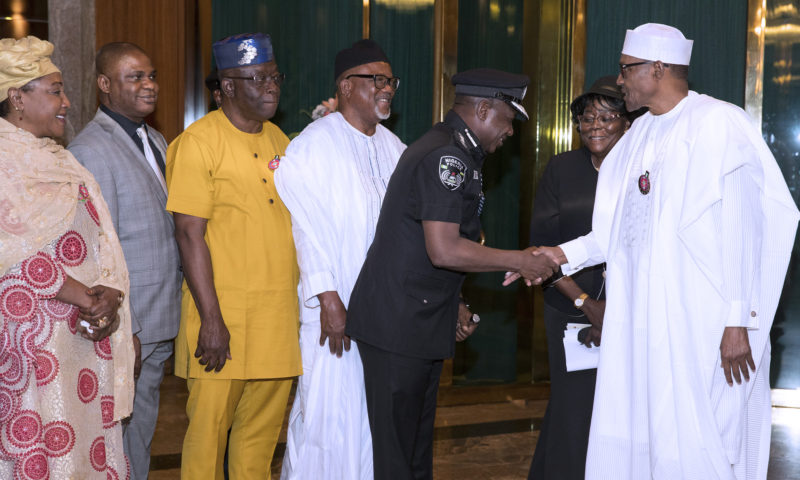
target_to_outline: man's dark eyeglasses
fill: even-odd
[[[396,77],[388,77],[384,75],[376,74],[375,75],[369,74],[351,74],[344,78],[349,79],[350,77],[365,78],[372,78],[374,82],[376,89],[380,90],[385,88],[387,84],[391,86],[394,90],[397,90],[400,82],[400,78]]]
[[[247,80],[253,81],[257,87],[262,87],[266,85],[270,81],[274,83],[278,86],[281,86],[287,76],[283,73],[276,73],[271,75],[263,74],[256,74],[252,76],[225,76],[225,78]]]
[[[620,74],[624,77],[625,77],[625,73],[628,68],[646,64],[651,64],[656,62],[654,61],[641,61],[643,62],[638,62],[626,64],[619,64],[619,68]],[[663,63],[664,67],[669,67],[669,64]]]

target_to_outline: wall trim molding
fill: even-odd
[[[746,51],[745,84],[745,111],[752,117],[760,131],[762,126],[763,96],[764,48],[767,10],[766,5],[766,0],[748,0]]]

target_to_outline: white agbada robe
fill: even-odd
[[[775,160],[747,115],[739,107],[693,92],[673,110],[657,117],[648,113],[636,120],[604,161],[598,180],[592,233],[561,246],[569,262],[564,268],[567,273],[605,261],[607,265],[607,300],[585,478],[608,480],[674,479],[721,480],[766,479],[771,423],[769,379],[770,348],[769,333],[787,270],[799,214]],[[720,342],[725,326],[746,326],[756,369],[749,382],[728,387],[720,365]],[[638,191],[638,177],[650,170],[651,191],[646,197]]]
[[[367,136],[350,125],[340,113],[333,113],[311,123],[290,143],[275,175],[276,186],[281,198],[291,213],[294,239],[301,273],[298,291],[301,300],[300,321],[300,339],[303,368],[290,416],[286,451],[283,462],[281,479],[373,479],[373,454],[364,387],[362,364],[355,341],[340,359],[331,354],[327,343],[320,348],[320,309],[317,295],[326,291],[336,291],[346,307],[374,234],[382,202],[390,177],[405,146],[394,134],[379,124],[373,136]]]

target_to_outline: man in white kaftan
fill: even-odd
[[[281,479],[373,479],[373,454],[364,387],[363,370],[356,344],[344,335],[345,315],[351,293],[372,240],[388,181],[405,146],[401,140],[378,122],[389,117],[391,101],[399,84],[383,51],[373,41],[363,40],[337,54],[335,69],[339,110],[313,122],[290,144],[275,174],[276,188],[292,215],[293,231],[301,273],[299,292],[302,305],[300,339],[303,368],[290,417],[286,451]]]
[[[688,90],[687,76],[692,43],[675,28],[648,23],[627,34],[620,61],[620,83],[629,111],[647,105],[650,111],[638,119],[605,160],[598,180],[592,233],[547,251],[565,264],[565,273],[607,261],[607,300],[586,471],[586,479],[619,480],[661,479],[734,480],[766,479],[770,440],[769,334],[788,264],[799,214],[774,158],[749,118],[739,107]]]

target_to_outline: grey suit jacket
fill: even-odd
[[[98,109],[97,114],[71,142],[67,149],[92,173],[99,184],[112,216],[122,247],[130,275],[131,290],[130,297],[133,330],[143,344],[168,340],[175,337],[179,327],[182,276],[180,270],[179,254],[174,236],[174,225],[172,215],[165,210],[166,196],[158,180],[142,152],[116,121]],[[148,133],[166,161],[167,144],[162,135],[148,126]]]

